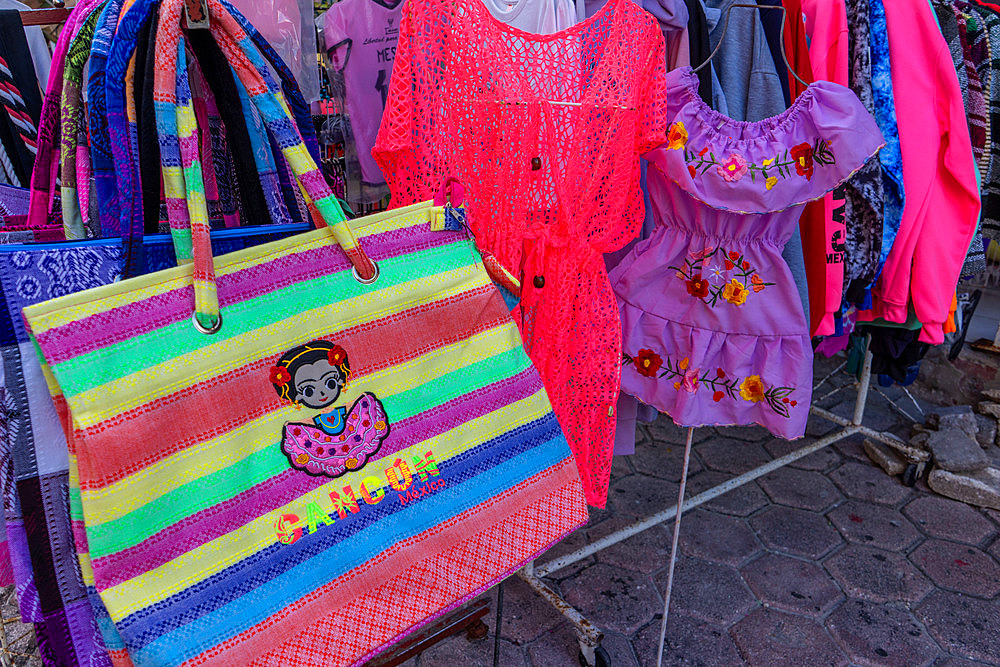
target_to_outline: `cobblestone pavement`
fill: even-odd
[[[957,667],[980,664],[1000,665],[1000,512],[977,509],[933,494],[922,480],[910,489],[869,462],[858,437],[831,446],[701,506],[684,516],[664,661],[664,665],[800,667],[870,665]],[[555,574],[546,581],[602,629],[613,667],[655,666],[672,524],[658,526]],[[635,456],[615,458],[607,510],[592,510],[590,524],[541,559],[563,554],[675,503],[680,479],[685,432],[663,417],[642,431]],[[503,667],[572,667],[578,664],[578,646],[570,625],[515,577],[506,583],[501,635]],[[760,428],[696,428],[687,495],[691,496],[836,430],[832,423],[813,417],[804,441],[779,441]],[[472,644],[462,635],[448,640],[407,664],[413,667],[489,666],[492,658],[492,633],[489,640]],[[873,392],[866,413],[865,425],[909,436],[909,421],[890,408],[887,399]],[[819,404],[845,417],[852,415],[855,392],[849,388]],[[886,391],[907,413],[918,413],[896,387]],[[826,375],[834,363],[817,361],[816,376]]]
[[[703,505],[684,516],[664,664],[706,666],[747,664],[774,667],[877,665],[956,667],[979,664],[1000,665],[1000,512],[978,509],[934,495],[922,481],[910,489],[869,462],[857,437],[838,443]],[[602,629],[613,667],[655,666],[671,525],[660,525],[557,573],[547,582]],[[636,456],[615,458],[607,510],[591,510],[591,522],[542,558],[563,554],[676,502],[685,434],[664,417],[653,425],[641,427]],[[504,667],[571,667],[578,664],[578,646],[570,625],[515,577],[505,584],[500,664]],[[687,494],[693,495],[835,430],[833,424],[812,417],[805,440],[790,443],[776,439],[760,428],[696,428]],[[486,641],[470,642],[461,633],[408,662],[407,667],[484,667],[491,664],[493,632]],[[908,424],[881,395],[871,395],[865,424],[907,436]],[[820,401],[820,405],[846,417],[853,412],[853,390]],[[6,628],[13,641],[26,626]],[[826,361],[817,363],[817,376],[832,366]],[[903,398],[897,404],[914,414],[915,408]],[[15,613],[9,603],[3,610],[6,619]]]

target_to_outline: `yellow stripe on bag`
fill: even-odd
[[[330,508],[329,492],[349,484],[340,478],[246,524],[238,529],[195,548],[159,567],[118,585],[100,592],[114,621],[120,621],[130,614],[162,601],[276,543],[275,518],[282,513],[300,514],[309,502],[318,502],[322,508]],[[399,453],[399,458],[407,459],[425,453],[427,449],[458,452],[520,427],[549,413],[551,408],[543,389],[530,397],[458,426],[442,436],[419,443]],[[364,478],[391,466],[391,461],[372,470],[367,466],[353,477],[356,489]],[[228,558],[221,558],[221,554],[229,554]]]
[[[181,166],[162,167],[164,190],[164,196],[168,199],[184,199],[186,195],[183,179],[183,172]]]
[[[82,553],[77,555],[81,570],[81,580],[85,587],[95,587],[95,582],[92,564],[88,554]]]
[[[118,415],[240,367],[251,361],[284,351],[289,347],[291,338],[307,341],[327,333],[331,322],[336,322],[343,330],[392,315],[419,305],[436,302],[490,284],[490,280],[476,264],[398,284],[379,291],[366,293],[322,307],[301,312],[265,327],[214,343],[67,398],[76,428],[87,428]],[[391,305],[379,311],[371,311],[372,303],[386,303]],[[136,391],[136,387],[156,387],[144,394]],[[420,299],[406,299],[410,294],[422,295]],[[244,350],[253,350],[250,354],[240,353]]]
[[[82,301],[77,305],[71,305],[67,302],[61,307],[44,314],[31,321],[31,329],[36,336],[56,328],[73,324],[88,317],[134,303],[143,301],[174,290],[182,289],[191,285],[193,268],[190,264],[185,266],[169,270],[170,276],[152,274],[131,279],[128,282],[132,290],[117,295],[105,288],[116,287],[120,283],[75,293],[58,299],[66,299],[91,292],[93,300]],[[35,305],[25,309],[26,314],[33,317]],[[108,297],[100,298],[97,291],[106,291],[111,293]],[[53,303],[54,300],[37,305],[43,306]],[[149,283],[143,286],[139,281]]]
[[[31,322],[32,331],[36,336],[55,328],[72,324],[87,317],[146,300],[171,291],[191,286],[193,267],[187,265],[132,278],[126,281],[74,293],[27,307],[25,311]],[[215,276],[220,277],[272,261],[281,256],[311,251],[335,243],[331,227],[326,227],[266,244],[266,249],[255,247],[229,253],[216,260]],[[428,223],[435,209],[427,202],[366,217],[365,223],[354,232],[360,238],[381,232],[380,224],[396,230]],[[176,198],[184,199],[187,195],[181,191]]]
[[[83,491],[86,500],[88,524],[94,526],[119,518],[190,482],[228,467],[280,441],[281,426],[288,421],[302,421],[302,411],[289,405],[256,420],[247,423],[217,437],[189,447],[138,471],[126,478],[104,488]],[[351,385],[353,396],[361,391],[371,391],[382,399],[400,394],[455,371],[520,346],[520,339],[513,321],[450,345],[433,350],[404,364],[394,365],[365,377],[356,385]]]

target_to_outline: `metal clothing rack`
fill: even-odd
[[[856,383],[857,391],[853,415],[849,420],[816,405],[810,407],[811,413],[836,424],[842,428],[807,445],[696,495],[651,516],[608,535],[571,553],[541,564],[531,563],[518,572],[518,576],[532,589],[549,603],[575,627],[580,647],[581,663],[593,667],[604,667],[610,664],[608,655],[601,646],[603,635],[600,629],[544,582],[542,578],[613,546],[643,531],[676,518],[679,524],[678,505],[683,513],[850,436],[861,435],[889,446],[900,453],[909,464],[903,480],[911,483],[929,459],[929,453],[911,447],[893,434],[874,430],[863,425],[864,413],[871,385],[872,354],[867,348],[860,378]],[[670,555],[671,569],[677,557],[676,532],[674,546]],[[817,382],[814,391],[830,379],[839,368]],[[686,459],[690,454],[690,434],[685,453]],[[680,491],[683,495],[686,468]],[[669,583],[666,598],[669,603]]]

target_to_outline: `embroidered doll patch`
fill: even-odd
[[[285,353],[270,371],[270,380],[279,396],[293,404],[322,411],[312,418],[312,423],[288,422],[283,426],[281,447],[292,467],[316,476],[339,477],[347,472],[361,469],[378,450],[389,433],[390,427],[384,407],[375,394],[365,391],[349,409],[345,406],[331,407],[345,390],[350,376],[350,366],[346,351],[340,346],[324,340],[318,340],[296,347]]]

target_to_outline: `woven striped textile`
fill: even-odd
[[[98,18],[98,12],[92,12],[83,23],[68,49],[64,69],[64,78],[61,99],[61,179],[62,211],[65,236],[68,241],[86,238],[83,213],[77,193],[77,150],[79,134],[83,129],[84,118],[82,92],[84,66],[89,58],[91,47]],[[88,188],[90,184],[83,182],[81,187]]]
[[[376,284],[362,286],[327,228],[215,260],[223,323],[219,333],[206,337],[190,324],[193,266],[178,268],[62,298],[26,309],[27,320],[70,412],[94,581],[136,665],[225,664],[336,665],[356,662],[414,626],[489,587],[586,520],[582,486],[540,380],[521,346],[519,335],[466,233],[430,230],[439,209],[417,205],[364,220],[357,234],[382,272]],[[281,358],[314,341],[328,341],[344,350],[350,369],[342,400],[345,406],[373,394],[383,406],[389,433],[361,467],[335,477],[311,473],[282,433],[328,413],[288,402],[275,388]],[[291,368],[293,382],[306,378],[301,368]]]
[[[37,129],[29,114],[22,94],[17,85],[10,67],[4,58],[0,54],[0,100],[13,125],[17,128],[20,138],[31,155],[37,154]]]
[[[91,12],[99,9],[102,4],[100,0],[82,0],[75,5],[64,26],[53,50],[52,68],[43,102],[38,129],[38,149],[30,185],[31,190],[27,226],[31,228],[42,227],[46,224],[53,201],[53,192],[59,167],[56,148],[60,140],[60,111],[64,61],[72,38]]]
[[[118,19],[120,3],[108,1],[102,5],[100,17],[95,32],[90,57],[87,87],[89,108],[88,125],[95,193],[100,203],[98,214],[103,237],[120,237],[124,234],[118,222],[119,210],[118,193],[116,187],[116,170],[108,126],[110,113],[106,107],[107,62]]]
[[[136,665],[341,665],[361,662],[396,639],[509,575],[587,520],[583,491],[568,445],[501,296],[490,280],[469,233],[439,222],[461,212],[420,204],[347,223],[310,155],[264,60],[235,17],[216,0],[209,1],[212,32],[311,203],[329,225],[299,236],[212,259],[208,246],[204,187],[180,23],[180,1],[165,0],[159,11],[155,99],[170,227],[182,266],[34,305],[24,313],[50,379],[49,387],[71,426],[70,449],[78,476],[71,497],[85,517],[86,571]]]

